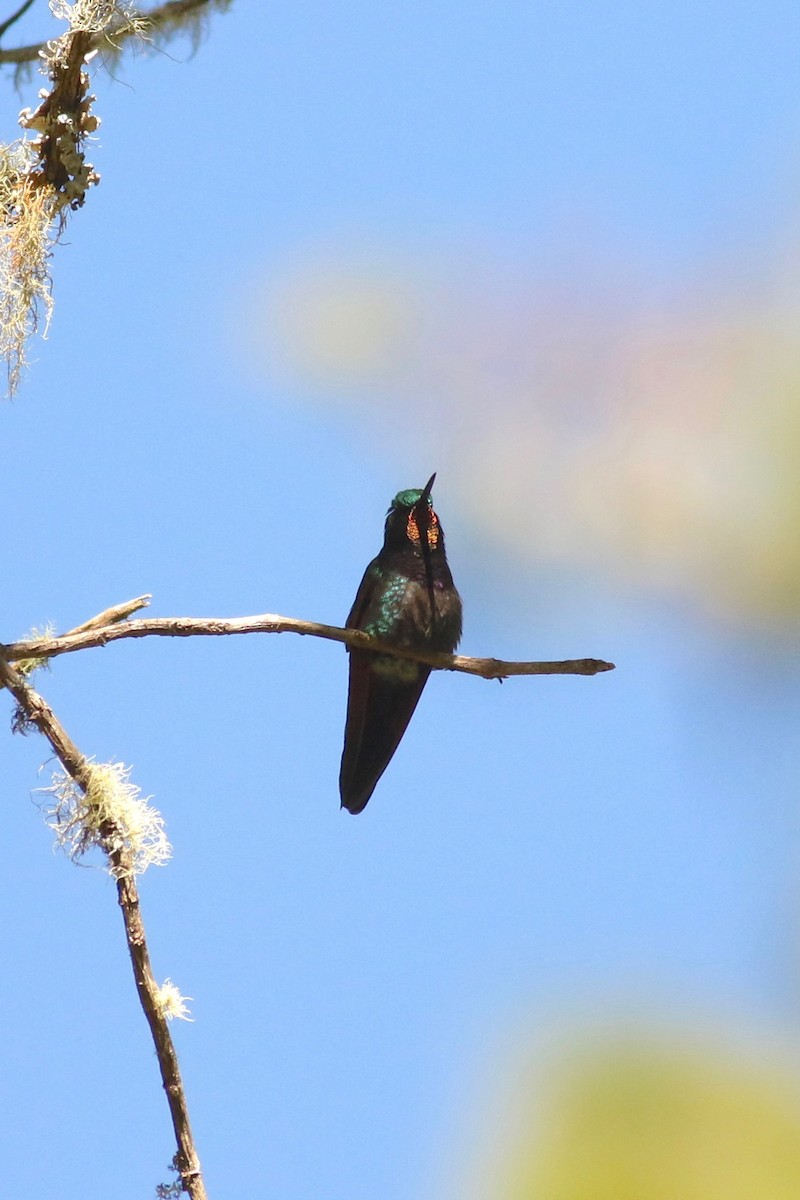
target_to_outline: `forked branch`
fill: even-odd
[[[30,639],[0,646],[0,651],[10,661],[35,658],[49,658],[79,650],[103,646],[115,640],[153,636],[171,637],[224,636],[259,633],[292,633],[335,641],[351,646],[421,662],[435,669],[456,671],[490,679],[503,679],[511,676],[569,674],[592,675],[614,669],[614,664],[591,658],[556,661],[507,661],[422,651],[381,642],[360,631],[273,614],[263,614],[250,617],[232,618],[150,618],[98,625],[96,617],[84,627],[62,637]]]
[[[85,795],[90,786],[94,766],[80,753],[42,697],[26,681],[21,670],[11,666],[16,661],[26,672],[59,655],[102,646],[122,638],[212,636],[286,632],[322,638],[373,651],[419,661],[435,669],[456,671],[491,679],[514,675],[593,674],[613,669],[613,663],[588,658],[555,662],[515,662],[418,651],[380,642],[359,631],[271,614],[238,618],[156,618],[128,620],[131,614],[148,605],[150,596],[142,596],[107,609],[63,636],[30,638],[0,647],[0,688],[7,687],[17,701],[23,722],[35,725],[45,736],[68,774]],[[150,963],[132,860],[118,829],[106,829],[101,840],[115,878],[138,995],[153,1037],[178,1145],[176,1163],[183,1189],[195,1200],[205,1200],[206,1193],[191,1132],[187,1106],[176,1053]]]

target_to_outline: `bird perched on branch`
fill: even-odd
[[[423,489],[402,490],[394,497],[386,518],[383,548],[367,568],[345,626],[404,647],[452,653],[460,640],[462,628],[462,605],[447,562],[443,531],[430,499],[435,473]],[[363,810],[403,736],[431,671],[422,663],[350,647],[348,703],[340,778],[341,805],[354,815]]]

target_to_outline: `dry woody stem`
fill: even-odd
[[[116,885],[137,992],[152,1035],[177,1142],[176,1164],[183,1190],[194,1200],[206,1200],[206,1192],[191,1129],[187,1104],[175,1048],[159,994],[160,989],[153,974],[141,912],[133,862],[124,840],[111,822],[103,832],[103,842]],[[36,726],[47,740],[67,773],[84,793],[90,788],[93,765],[78,749],[46,702],[4,658],[0,655],[0,686],[6,687],[14,697],[26,722]]]
[[[263,614],[250,617],[230,618],[150,618],[98,625],[99,618],[94,618],[81,629],[61,637],[32,639],[0,646],[0,650],[8,660],[52,657],[84,649],[99,647],[116,640],[151,636],[174,637],[207,636],[225,636],[258,633],[293,633],[335,641],[351,646],[421,662],[435,669],[456,671],[489,679],[501,679],[522,675],[592,675],[614,669],[614,664],[591,658],[556,661],[505,661],[492,658],[479,658],[422,651],[381,642],[360,631],[272,614]],[[148,598],[141,597],[117,609],[144,606]]]

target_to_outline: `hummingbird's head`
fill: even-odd
[[[385,529],[385,546],[397,547],[409,543],[422,552],[424,556],[437,549],[442,541],[442,533],[438,518],[433,508],[430,498],[430,493],[435,477],[435,472],[423,489],[410,489],[399,492],[394,498],[387,514]]]

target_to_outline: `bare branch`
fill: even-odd
[[[193,1200],[206,1200],[206,1192],[191,1129],[187,1103],[175,1049],[160,996],[160,990],[153,974],[140,907],[133,863],[124,839],[111,821],[102,838],[116,885],[137,992],[153,1038],[178,1148],[176,1163],[184,1189]],[[75,745],[46,702],[5,659],[0,656],[0,684],[12,693],[26,722],[36,726],[47,740],[67,773],[84,793],[89,788],[94,767]]]
[[[30,63],[35,62],[45,43],[35,43],[20,47],[16,47],[8,49],[0,49],[0,64],[11,64],[19,66]]]
[[[0,39],[4,36],[8,29],[12,27],[25,13],[32,5],[35,0],[25,0],[15,12],[8,18],[0,24]]]
[[[223,9],[229,6],[232,0],[170,0],[149,10],[134,10],[131,20],[122,23],[109,34],[96,34],[89,48],[118,53],[121,44],[132,37],[144,34],[148,39],[167,34],[203,17],[212,8]],[[23,46],[0,50],[0,65],[7,64],[20,65],[36,61],[47,42],[38,42]]]
[[[381,642],[360,631],[271,614],[233,618],[150,618],[92,628],[53,639],[33,639],[0,646],[0,651],[10,660],[35,657],[51,657],[84,649],[99,647],[120,639],[153,636],[178,637],[201,636],[224,636],[257,633],[292,633],[317,637],[376,652],[421,662],[435,669],[456,671],[490,679],[501,679],[516,675],[595,674],[614,669],[614,664],[589,658],[551,662],[533,661],[505,661],[492,658],[479,658],[422,651]]]

